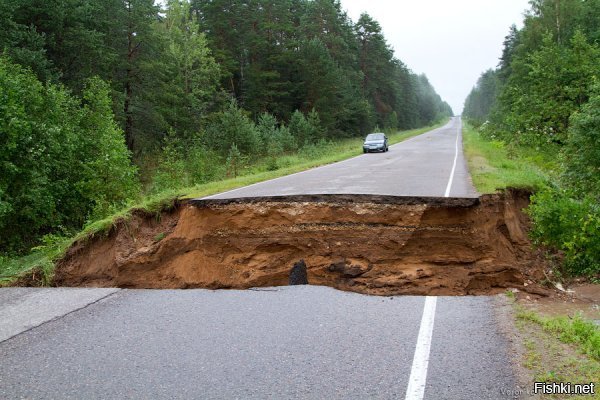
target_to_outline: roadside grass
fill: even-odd
[[[136,202],[108,217],[90,222],[78,233],[72,237],[57,237],[35,248],[27,255],[14,258],[0,256],[0,286],[7,286],[29,273],[37,285],[51,285],[55,262],[63,257],[68,249],[74,242],[105,234],[120,220],[128,220],[134,211],[140,211],[159,216],[162,211],[170,209],[180,200],[202,197],[226,191],[344,160],[362,154],[363,138],[349,138],[325,143],[305,149],[293,154],[284,155],[268,160],[260,160],[242,169],[238,177],[215,181],[189,187],[166,190],[154,195],[145,196],[142,201]],[[449,120],[445,120],[435,125],[411,130],[388,133],[389,143],[395,144],[443,125]]]
[[[600,327],[592,322],[584,319],[581,315],[577,314],[572,317],[561,316],[555,317],[545,317],[531,310],[527,310],[523,307],[519,306],[517,310],[517,318],[524,321],[528,321],[536,324],[541,327],[544,331],[555,336],[562,342],[575,345],[580,352],[600,362]]]
[[[0,287],[8,285],[23,275],[25,271],[32,273],[31,280],[35,281],[44,286],[49,285],[54,267],[54,260],[59,259],[71,242],[65,238],[64,243],[34,248],[30,254],[16,258],[0,257]]]
[[[464,149],[473,183],[479,193],[492,193],[509,187],[529,189],[533,191],[542,187],[551,180],[558,166],[556,156],[549,152],[543,152],[538,148],[530,148],[510,146],[501,141],[485,139],[477,130],[466,122],[463,126],[463,139]]]
[[[600,383],[600,327],[578,315],[571,317],[548,317],[527,309],[521,305],[517,304],[512,293],[508,297],[513,305],[516,326],[521,334],[524,350],[522,365],[532,373],[529,389],[533,390],[533,382],[543,382]],[[539,395],[539,399],[600,399],[600,391],[597,387],[594,396],[579,396]]]

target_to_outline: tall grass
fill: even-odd
[[[498,190],[510,187],[524,188],[535,190],[540,188],[551,179],[558,166],[556,156],[549,151],[536,148],[516,147],[497,140],[489,140],[483,137],[481,133],[465,122],[463,129],[463,140],[465,153],[474,186],[481,193],[492,193]]]

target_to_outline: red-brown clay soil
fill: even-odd
[[[297,260],[304,259],[308,267],[308,279],[311,284],[332,286],[339,289],[379,295],[398,294],[441,295],[494,294],[513,287],[542,295],[546,290],[535,285],[523,285],[526,279],[537,280],[542,272],[541,260],[532,252],[526,231],[528,221],[522,210],[528,203],[528,195],[514,190],[502,194],[486,195],[469,205],[454,205],[440,201],[395,203],[360,201],[266,201],[198,204],[184,203],[172,211],[163,213],[160,219],[139,213],[127,221],[119,221],[107,236],[92,238],[75,244],[59,264],[53,282],[58,285],[75,286],[142,288],[240,288],[287,285],[290,268]]]

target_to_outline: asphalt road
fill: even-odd
[[[462,150],[461,117],[454,117],[444,126],[389,147],[388,153],[369,153],[336,163],[244,187],[204,198],[205,199],[222,199],[246,197],[283,196],[309,194],[366,194],[399,196],[454,197],[478,197],[477,193],[472,185]],[[445,191],[452,176],[452,182],[449,192]]]
[[[177,399],[262,399],[266,398],[339,399],[508,399],[517,388],[506,339],[494,314],[494,297],[375,297],[343,292],[324,287],[304,286],[241,291],[78,289],[0,289],[0,399],[109,399],[120,398]],[[461,149],[460,120],[456,117],[444,127],[395,145],[386,154],[366,154],[343,162],[221,194],[213,198],[251,197],[303,194],[361,194],[471,197],[476,195],[470,183]]]
[[[24,332],[0,343],[0,399],[114,399],[119,398],[180,399],[322,399],[396,399],[405,397],[424,304],[424,297],[376,297],[338,291],[327,287],[295,286],[246,291],[174,290],[121,290],[66,315]],[[491,310],[495,299],[487,297],[439,297],[437,303],[425,393],[426,399],[510,399],[502,392],[516,387],[510,366],[505,338],[501,335]]]
[[[92,290],[86,289],[64,288],[0,288],[0,342],[20,333],[36,327],[51,320],[61,317],[69,313],[85,307],[119,290],[111,288],[97,289]]]

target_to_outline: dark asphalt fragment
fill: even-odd
[[[290,272],[289,279],[289,285],[308,285],[307,269],[306,264],[304,260],[300,260],[294,264]]]

